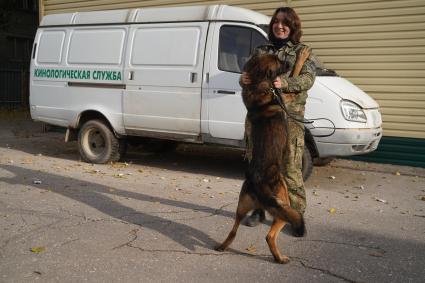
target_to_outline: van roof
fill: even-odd
[[[142,8],[118,10],[95,11],[89,12],[79,12],[47,15],[43,17],[40,26],[51,26],[101,24],[144,23],[161,22],[174,22],[197,21],[229,21],[248,22],[259,25],[269,24],[270,18],[260,13],[247,9],[225,5],[211,5],[207,6],[191,6],[175,7],[153,8]]]

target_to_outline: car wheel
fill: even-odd
[[[126,144],[123,140],[118,139],[111,130],[104,120],[89,120],[80,128],[78,136],[78,145],[80,154],[83,160],[90,163],[96,163],[101,164],[109,162],[116,162],[125,154]]]
[[[312,173],[313,167],[313,163],[312,156],[310,150],[308,146],[305,146],[305,147],[302,160],[302,172],[303,180],[305,181],[309,178]]]

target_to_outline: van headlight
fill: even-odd
[[[342,100],[340,104],[341,110],[343,115],[346,120],[351,121],[364,123],[368,122],[365,114],[363,110],[358,105],[351,101],[346,100]]]

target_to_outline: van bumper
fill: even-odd
[[[322,158],[329,157],[348,156],[365,154],[376,150],[381,139],[382,135],[382,127],[372,129],[336,129],[334,134],[328,137],[322,138],[314,138],[318,153],[318,157]]]

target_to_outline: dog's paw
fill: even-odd
[[[304,61],[310,56],[311,52],[311,48],[304,46],[306,47],[304,47],[299,51],[299,55],[300,59]]]
[[[214,248],[216,251],[222,252],[225,251],[225,247],[223,245],[219,245]]]
[[[290,260],[289,257],[285,256],[281,256],[280,258],[275,258],[275,261],[280,264],[285,264],[289,263]]]

